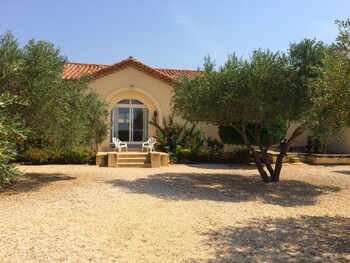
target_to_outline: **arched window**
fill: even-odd
[[[149,128],[148,125],[149,117],[148,110],[144,104],[137,100],[129,99],[118,101],[111,113],[111,143],[112,141],[112,137],[116,137],[123,141],[131,143],[136,142],[134,143],[145,141],[148,139],[148,132]]]

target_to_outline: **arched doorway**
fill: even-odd
[[[116,137],[123,141],[130,143],[139,143],[148,140],[149,127],[148,123],[149,119],[149,112],[147,108],[144,104],[137,100],[129,99],[119,101],[112,110],[111,115],[111,131],[110,142],[112,142],[112,137]]]

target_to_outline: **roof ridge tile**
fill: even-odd
[[[131,56],[127,58],[122,60],[115,63],[111,65],[101,64],[84,63],[78,62],[69,62],[65,63],[64,68],[62,75],[62,78],[67,79],[75,79],[79,78],[82,74],[93,74],[95,79],[108,75],[114,72],[119,71],[127,67],[131,66],[137,69],[158,79],[167,83],[172,83],[175,79],[183,74],[190,78],[192,78],[202,71],[198,70],[180,69],[154,68],[136,59]]]

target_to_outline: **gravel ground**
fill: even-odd
[[[253,166],[203,165],[174,165],[157,169],[145,168],[101,168],[92,166],[76,165],[18,166],[25,174],[14,185],[0,190],[0,262],[209,262],[350,262],[350,166],[318,166],[285,164],[280,184],[264,184]]]

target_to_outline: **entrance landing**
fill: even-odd
[[[96,156],[96,165],[103,167],[133,167],[148,168],[146,167],[154,168],[158,168],[162,166],[166,166],[169,165],[169,157],[167,153],[159,152],[143,152],[133,151],[131,152],[98,152]]]

